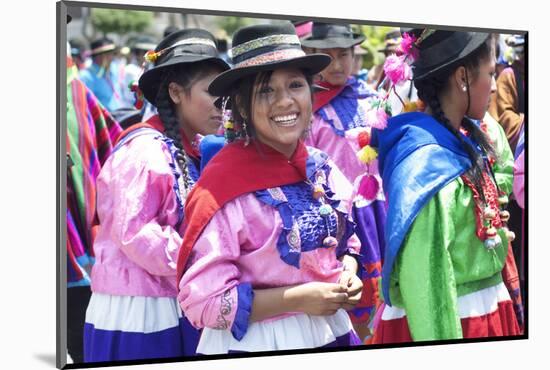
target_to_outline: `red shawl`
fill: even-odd
[[[328,104],[333,99],[340,94],[347,85],[345,84],[341,86],[335,86],[323,81],[316,84],[328,90],[323,90],[319,91],[314,94],[313,111],[315,113],[321,108]]]
[[[189,194],[185,205],[184,236],[177,263],[177,281],[180,281],[192,249],[203,230],[217,211],[227,203],[241,195],[268,188],[295,183],[306,179],[306,161],[308,153],[305,145],[300,140],[293,156],[289,160],[281,153],[266,145],[256,141],[247,146],[239,141],[227,145],[210,160],[193,189]]]

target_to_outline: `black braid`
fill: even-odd
[[[171,78],[166,78],[162,84],[157,94],[156,100],[156,104],[159,116],[164,126],[166,136],[173,140],[174,144],[177,148],[176,153],[176,160],[182,174],[185,187],[188,191],[190,182],[186,157],[185,158],[179,127],[179,121],[176,116],[174,111],[173,106],[168,90],[168,86],[170,82]]]
[[[189,189],[190,180],[186,157],[180,132],[180,123],[176,115],[174,104],[169,94],[169,83],[174,82],[181,86],[189,94],[193,85],[197,81],[213,71],[219,72],[220,67],[215,64],[207,63],[191,63],[193,64],[177,65],[165,69],[162,81],[157,94],[155,103],[161,120],[165,129],[165,133],[174,143],[177,149],[176,154],[176,161],[183,175],[183,179],[186,189]]]
[[[436,120],[444,126],[458,139],[470,158],[472,165],[465,173],[466,178],[471,182],[482,197],[485,202],[483,190],[484,180],[483,174],[486,165],[483,156],[490,156],[498,160],[495,151],[486,134],[472,121],[464,116],[461,122],[461,126],[468,131],[472,140],[479,145],[483,153],[482,155],[469,144],[464,139],[457,128],[454,127],[446,116],[441,107],[438,93],[445,90],[449,77],[459,66],[464,66],[467,70],[474,71],[474,76],[478,71],[479,64],[482,59],[491,57],[492,41],[490,37],[485,43],[467,57],[457,63],[453,64],[430,76],[424,79],[415,81],[415,86],[418,92],[418,97],[430,107],[432,114]],[[468,113],[469,106],[465,114]]]
[[[444,126],[458,139],[470,158],[472,165],[466,172],[465,175],[474,185],[479,194],[483,197],[483,186],[484,182],[483,175],[483,170],[485,165],[482,156],[470,145],[466,142],[460,133],[459,130],[454,127],[446,116],[441,107],[439,99],[436,92],[438,89],[434,88],[433,85],[422,90],[419,96],[430,108],[435,119]],[[462,124],[467,126],[466,129],[471,130],[474,125],[482,136],[485,134],[472,122],[468,119],[464,117]],[[472,135],[472,139],[478,143],[480,142]],[[489,147],[490,145],[484,137],[483,140]],[[485,147],[480,145],[484,151],[485,151]],[[478,134],[476,131],[476,137]]]

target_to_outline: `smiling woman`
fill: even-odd
[[[330,57],[323,54],[304,55],[292,24],[286,23],[282,25],[258,25],[240,29],[234,36],[232,53],[236,68],[220,74],[211,84],[208,90],[215,96],[230,96],[232,107],[232,121],[225,126],[237,131],[237,139],[227,145],[209,162],[188,199],[184,239],[178,260],[179,303],[192,324],[203,329],[197,351],[204,354],[347,346],[361,344],[345,310],[355,306],[361,298],[362,282],[356,275],[359,243],[347,212],[352,190],[351,185],[324,152],[305,146],[301,140],[311,121],[312,107],[312,76],[330,64]]]
[[[289,157],[294,153],[297,144],[309,126],[311,118],[312,108],[311,79],[298,69],[290,68],[283,68],[270,72],[263,72],[256,79],[252,94],[253,98],[251,103],[252,109],[246,107],[244,111],[249,110],[252,118],[249,130],[261,142],[270,146]]]

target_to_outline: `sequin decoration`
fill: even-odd
[[[268,193],[270,194],[272,198],[278,201],[287,202],[287,198],[283,192],[280,187],[274,187],[276,188],[271,188],[267,189]]]
[[[317,185],[314,187],[313,194],[314,199],[318,200],[325,196],[325,192],[322,186],[318,185]]]
[[[292,227],[292,228],[288,234],[287,235],[287,242],[290,247],[291,252],[300,252],[301,248],[301,243],[299,230],[299,226],[295,220]]]
[[[327,216],[331,214],[333,210],[333,208],[328,204],[324,204],[319,208],[319,212],[321,216]]]
[[[338,244],[338,242],[336,238],[332,236],[327,236],[323,241],[323,246],[326,248],[336,248]]]
[[[326,173],[323,171],[317,171],[315,174],[315,180],[316,184],[321,185],[325,185],[327,184]]]

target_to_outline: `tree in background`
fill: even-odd
[[[360,45],[364,48],[369,52],[364,57],[364,61],[363,66],[368,69],[372,68],[373,66],[381,63],[384,59],[384,55],[377,50],[384,48],[384,40],[386,33],[394,28],[391,27],[363,25],[360,25],[358,31],[365,35],[367,39]]]
[[[219,28],[225,30],[226,33],[231,37],[236,30],[242,27],[250,25],[254,23],[254,20],[250,18],[238,17],[228,16],[220,17],[220,18],[217,24]]]
[[[146,28],[150,26],[153,20],[153,13],[146,11],[121,10],[107,9],[101,9],[93,8],[91,14],[91,21],[94,27],[105,36],[110,33],[126,34],[130,32],[143,32]]]

